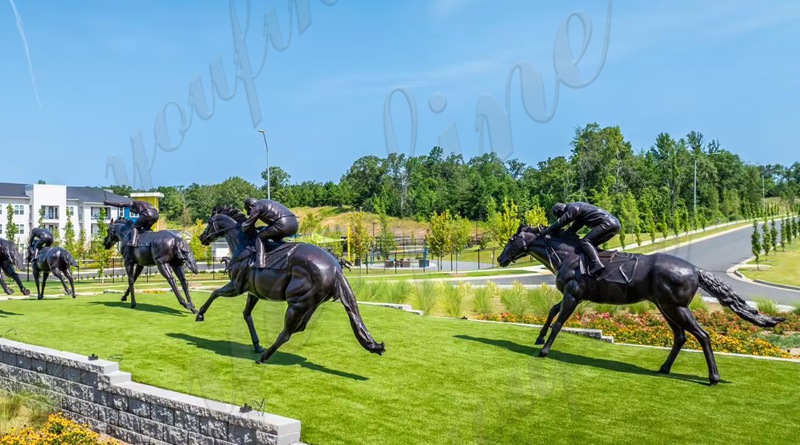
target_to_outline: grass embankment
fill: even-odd
[[[52,403],[41,396],[37,394],[28,393],[18,394],[11,394],[4,391],[0,390],[0,436],[10,433],[12,430],[27,427],[37,428],[41,426],[46,422],[49,415],[53,412]],[[3,311],[0,311],[0,324],[2,324]]]
[[[674,443],[796,443],[800,430],[795,413],[798,364],[721,356],[718,363],[724,382],[715,388],[706,386],[706,367],[702,354],[684,353],[678,359],[670,377],[655,374],[668,351],[618,346],[562,333],[548,359],[536,358],[535,331],[523,327],[423,317],[391,309],[363,306],[360,312],[376,340],[386,342],[387,352],[383,357],[368,354],[356,342],[340,302],[321,305],[305,332],[297,334],[266,365],[256,366],[247,331],[241,317],[244,299],[218,299],[204,323],[196,323],[191,315],[177,308],[172,295],[143,295],[136,311],[109,295],[74,299],[2,301],[0,323],[7,338],[88,355],[115,356],[137,381],[237,404],[264,402],[264,410],[302,420],[304,442],[331,444],[482,443],[515,444],[536,442],[613,444]],[[254,314],[263,344],[269,345],[282,328],[285,303],[260,303]]]
[[[773,251],[767,256],[762,255],[759,262],[761,266],[760,270],[756,269],[745,269],[740,271],[749,278],[762,280],[770,282],[796,286],[800,286],[800,240],[787,246],[785,251],[779,247],[777,252]],[[755,265],[755,260],[750,262]]]

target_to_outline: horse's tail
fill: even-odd
[[[755,309],[748,305],[745,300],[738,296],[731,287],[717,278],[709,272],[698,268],[698,272],[700,281],[700,287],[713,296],[724,306],[729,308],[740,317],[760,327],[773,327],[786,319],[784,318],[767,316],[760,313]]]
[[[63,248],[63,252],[62,257],[68,265],[75,267],[77,267],[78,263],[69,251]]]
[[[192,252],[186,241],[182,239],[178,239],[176,243],[176,253],[177,257],[183,261],[192,273],[198,274],[198,269],[196,261]]]
[[[375,341],[364,324],[360,314],[355,296],[341,269],[335,267],[335,292],[334,299],[339,298],[344,306],[349,318],[351,326],[356,337],[361,346],[372,353],[382,354],[385,350],[384,344]]]

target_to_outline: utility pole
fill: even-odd
[[[271,199],[270,173],[269,152],[269,151],[265,134],[265,132],[262,128],[257,131],[261,133],[263,137],[266,150],[267,162],[267,170],[266,168],[267,178],[268,198],[266,199]]]
[[[695,157],[694,164],[694,190],[693,194],[694,202],[693,207],[694,205],[694,221],[693,228],[695,228],[696,230],[697,224],[697,160]]]

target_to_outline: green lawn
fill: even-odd
[[[770,252],[769,256],[760,256],[760,264],[770,267],[761,268],[761,270],[751,269],[745,269],[741,271],[747,277],[753,279],[758,279],[771,282],[797,286],[800,286],[800,242],[794,242],[786,248],[785,252],[779,247],[777,252]]]
[[[668,443],[797,443],[800,427],[797,417],[799,364],[719,356],[718,362],[724,382],[714,388],[706,385],[707,370],[701,354],[684,352],[677,361],[671,378],[654,374],[668,351],[618,346],[563,333],[549,359],[536,359],[535,330],[516,326],[476,323],[453,319],[425,318],[392,309],[364,306],[361,313],[375,338],[386,343],[387,353],[382,357],[367,353],[356,343],[340,302],[323,304],[304,333],[296,334],[267,365],[257,366],[241,313],[245,298],[219,299],[202,324],[179,308],[171,295],[142,294],[138,310],[131,310],[114,295],[38,301],[22,300],[0,302],[0,335],[19,341],[119,360],[136,381],[238,404],[263,402],[267,411],[302,420],[304,441],[311,444],[491,443],[496,444],[565,443],[619,444]],[[267,346],[281,329],[285,304],[260,303],[254,316],[263,342]]]

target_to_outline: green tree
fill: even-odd
[[[87,238],[87,229],[83,230],[80,230],[79,233],[78,241],[75,247],[73,254],[76,258],[84,259],[87,253],[87,249],[89,246],[89,242]]]
[[[300,222],[298,232],[304,235],[312,235],[321,231],[321,225],[322,221],[317,212],[309,211],[306,215],[300,218]]]
[[[206,254],[208,249],[201,243],[200,236],[204,230],[204,224],[202,220],[198,219],[193,226],[190,231],[191,235],[189,242],[189,246],[191,250],[193,255],[197,261],[201,261],[206,258]]]
[[[72,215],[71,211],[68,207],[66,212],[67,220],[65,227],[65,249],[75,256],[77,255],[76,243],[77,243],[75,232],[74,225],[72,221]]]
[[[540,225],[546,226],[548,224],[548,220],[544,208],[536,204],[532,208],[525,212],[524,216],[525,224],[532,227],[536,227]]]
[[[754,220],[753,225],[753,232],[751,236],[751,251],[755,257],[757,268],[760,268],[759,263],[760,256],[762,249],[761,239],[758,228],[758,222]]]
[[[781,223],[780,234],[780,244],[783,252],[785,252],[785,248],[787,243],[787,234],[786,219],[784,218]]]
[[[6,239],[12,242],[12,243],[17,244],[17,240],[16,238],[19,232],[18,226],[14,221],[14,207],[9,203],[6,210],[7,214],[7,221],[5,233]]]
[[[45,211],[44,206],[41,206],[38,212],[39,216],[37,223],[37,227],[40,228],[44,228],[44,219]]]
[[[655,243],[656,235],[657,237],[656,229],[656,225],[655,220],[652,209],[649,209],[645,216],[645,226],[650,238],[651,243]]]
[[[55,226],[52,234],[53,236],[53,246],[61,246],[61,243],[60,230],[58,226]]]
[[[493,241],[499,246],[504,246],[507,241],[514,235],[519,227],[520,221],[519,207],[512,201],[506,199],[503,203],[502,208],[502,212],[497,212],[491,215],[492,220],[488,221],[490,234]]]
[[[773,218],[771,221],[770,237],[772,245],[772,250],[777,253],[777,248],[779,243],[778,240],[778,231],[777,231],[775,219]]]
[[[453,238],[451,232],[452,228],[450,211],[448,209],[441,213],[435,213],[431,218],[429,227],[426,239],[429,252],[436,258],[441,259],[445,253],[451,251],[451,243]],[[441,269],[441,261],[439,261],[439,269]]]
[[[457,216],[448,221],[451,226],[450,233],[451,238],[449,244],[450,251],[454,254],[459,255],[463,249],[467,244],[469,240],[472,226],[470,222],[467,218]],[[456,273],[458,270],[458,264],[456,261]]]
[[[382,210],[378,215],[379,219],[380,231],[377,242],[378,242],[384,259],[388,259],[391,254],[396,249],[397,245],[393,228],[392,228],[389,216]]]
[[[762,245],[767,258],[771,250],[772,243],[771,242],[771,236],[768,224],[766,222],[762,224]]]
[[[106,211],[104,206],[100,211],[97,221],[98,230],[93,239],[90,254],[97,267],[98,275],[104,283],[104,275],[105,269],[112,254],[104,248],[104,241],[108,232],[108,227],[106,221]]]
[[[357,259],[365,260],[369,252],[372,241],[366,226],[364,212],[358,211],[350,213],[350,233],[351,237],[350,246],[353,251],[353,253]]]

